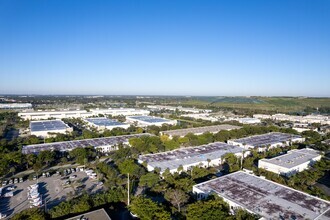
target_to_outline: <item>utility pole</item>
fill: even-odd
[[[130,183],[129,172],[128,175],[128,207],[130,204],[130,186],[129,181]]]

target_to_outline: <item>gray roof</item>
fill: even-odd
[[[262,147],[278,143],[289,141],[296,138],[301,138],[301,136],[297,135],[289,134],[285,133],[273,132],[271,133],[269,133],[260,135],[256,135],[244,138],[232,140],[231,141],[256,147]]]
[[[61,130],[67,129],[68,127],[63,121],[59,120],[48,120],[46,121],[31,121],[30,124],[30,128],[31,132],[44,131]]]
[[[234,202],[242,207],[260,215],[268,219],[279,219],[283,216],[283,219],[314,219],[318,217],[321,219],[329,219],[330,215],[330,204],[329,202],[307,194],[259,177],[240,171],[193,186],[205,193],[209,193],[213,192],[224,198]]]
[[[292,168],[299,165],[310,161],[319,156],[321,155],[316,151],[312,149],[301,149],[299,150],[293,150],[289,151],[285,154],[280,156],[269,159],[260,159],[263,161],[279,166],[287,168]]]
[[[229,145],[225,143],[219,142],[208,144],[195,147],[182,148],[171,151],[153,154],[141,155],[139,157],[140,160],[145,162],[149,165],[155,168],[156,167],[160,168],[163,171],[169,168],[170,170],[177,169],[181,165],[188,165],[205,161],[208,159],[214,160],[215,159],[219,159],[223,156],[228,153],[238,153],[243,151],[245,149],[233,145]]]
[[[149,123],[167,122],[170,121],[170,120],[158,117],[146,116],[130,116],[128,117],[134,120],[137,120]]]
[[[108,145],[112,146],[116,145],[120,143],[127,143],[130,138],[139,137],[146,135],[151,135],[147,133],[142,133],[144,134],[136,134],[130,135],[116,136],[99,138],[89,139],[78,140],[59,142],[41,144],[27,145],[22,147],[22,153],[25,154],[38,153],[41,151],[50,150],[65,151],[69,151],[79,147],[93,147],[108,146]]]
[[[242,127],[231,125],[224,124],[222,125],[209,126],[203,127],[192,128],[173,130],[168,131],[164,131],[161,133],[171,136],[184,136],[188,134],[188,133],[199,134],[207,132],[216,133],[222,130],[228,130],[239,129]]]
[[[113,120],[106,118],[103,117],[99,118],[90,118],[84,119],[87,121],[97,126],[111,126],[126,125],[123,123],[119,122],[115,120]]]
[[[85,218],[89,220],[111,220],[111,219],[108,214],[107,214],[103,208],[101,209],[100,209],[86,213],[78,215],[74,217],[66,219],[67,220],[79,220],[83,218]]]

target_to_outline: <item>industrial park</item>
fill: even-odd
[[[215,0],[179,0],[175,1],[157,0],[0,0],[0,220],[330,220],[330,0],[252,0]]]

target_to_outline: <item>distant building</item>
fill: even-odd
[[[91,126],[96,128],[100,131],[102,131],[106,129],[109,130],[111,130],[115,128],[121,128],[126,129],[130,127],[130,125],[119,122],[115,120],[110,119],[102,117],[98,118],[86,118],[85,121]]]
[[[214,117],[207,113],[199,113],[197,114],[185,114],[181,115],[181,117],[185,117],[192,118],[198,120],[198,119],[207,121],[216,122],[220,120],[218,118]]]
[[[59,133],[66,134],[67,132],[71,132],[74,130],[71,128],[62,121],[60,120],[44,120],[42,121],[31,121],[30,124],[30,131],[31,135],[35,135],[39,137],[48,137],[52,136],[52,133]]]
[[[212,193],[216,194],[227,202],[232,210],[239,208],[243,208],[249,212],[256,214],[262,217],[261,219],[314,219],[325,220],[330,218],[330,202],[310,195],[308,194],[271,181],[242,171],[238,171],[224,176],[201,183],[193,186],[193,191],[199,199],[205,198]]]
[[[70,218],[64,219],[67,220],[111,220],[111,219],[104,209],[102,209],[104,208],[100,209],[85,213],[81,214],[78,215]]]
[[[330,116],[324,115],[313,115],[315,114],[305,116],[291,115],[282,114],[266,115],[260,114],[256,114],[252,116],[255,118],[262,119],[270,119],[278,121],[286,121],[302,123],[306,123],[310,124],[317,123],[324,125],[326,124],[330,125]]]
[[[150,111],[141,109],[127,108],[114,108],[104,109],[100,109],[96,108],[98,109],[91,109],[90,111],[96,115],[102,114],[105,115],[120,116],[120,115],[124,116],[141,115],[149,115],[150,113]]]
[[[306,148],[307,149],[294,150],[288,151],[287,154],[286,154],[269,159],[260,159],[258,162],[258,167],[274,173],[286,176],[290,176],[309,168],[312,165],[317,161],[321,160],[321,156],[318,151],[316,151],[312,149]]]
[[[18,113],[18,116],[24,119],[25,120],[39,120],[54,119],[73,118],[82,118],[94,116],[94,113],[90,112],[88,112],[85,110],[67,110],[65,111],[27,111]]]
[[[206,109],[188,108],[187,108],[180,106],[173,106],[155,105],[148,105],[147,108],[154,110],[164,110],[175,111],[191,113],[208,113],[212,112],[212,110]]]
[[[32,108],[32,104],[30,103],[0,103],[0,109],[28,109]]]
[[[177,121],[175,120],[171,120],[158,117],[148,116],[127,116],[126,119],[128,123],[135,123],[139,126],[144,127],[153,125],[156,126],[162,126],[163,124],[176,125],[177,123]]]
[[[246,149],[250,149],[254,148],[259,150],[257,151],[264,151],[268,148],[280,147],[287,146],[293,143],[300,143],[305,141],[306,140],[302,137],[298,135],[289,134],[285,133],[274,132],[260,135],[256,135],[244,138],[233,140],[228,140],[227,143],[230,144],[242,147]]]
[[[301,133],[301,132],[308,131],[316,131],[316,132],[318,131],[317,128],[314,127],[307,123],[294,123],[292,129],[293,129]]]
[[[262,119],[272,119],[272,116],[271,115],[261,114],[255,114],[254,113],[253,118]]]
[[[118,149],[118,144],[124,144],[129,145],[129,139],[137,137],[145,136],[149,136],[151,134],[145,133],[141,134],[127,135],[108,137],[98,138],[78,140],[58,142],[39,144],[30,145],[26,145],[22,147],[22,154],[37,154],[42,151],[48,150],[53,151],[67,152],[77,148],[93,147],[103,153],[110,152]]]
[[[140,163],[147,163],[147,167],[148,171],[152,171],[156,168],[160,168],[162,174],[167,168],[172,173],[177,172],[178,167],[182,166],[185,171],[189,169],[194,166],[203,166],[201,167],[215,166],[219,165],[223,163],[222,157],[229,153],[233,153],[235,156],[240,157],[242,156],[244,149],[240,147],[235,146],[220,142],[216,142],[210,144],[193,147],[182,148],[170,151],[153,154],[140,155],[138,161]],[[245,151],[243,156],[246,156],[251,152]]]
[[[239,118],[236,120],[240,123],[245,124],[257,124],[261,123],[261,120],[260,119],[252,118]]]
[[[166,135],[167,135],[171,138],[175,136],[183,137],[189,133],[191,133],[195,135],[200,135],[206,132],[215,133],[217,133],[222,130],[227,130],[227,131],[235,129],[239,129],[242,127],[231,125],[224,124],[220,125],[208,126],[202,127],[190,128],[184,129],[170,130],[166,131],[162,131],[161,134]]]

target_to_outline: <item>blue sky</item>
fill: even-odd
[[[141,95],[244,95],[330,96],[330,0],[226,0],[143,0],[119,1],[97,0],[36,0],[30,1],[0,0],[0,94],[88,94]]]

